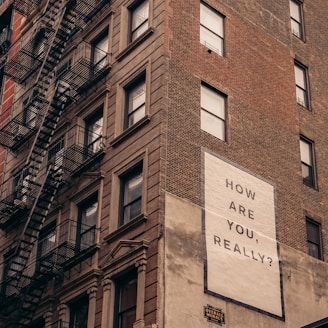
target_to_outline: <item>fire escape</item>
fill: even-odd
[[[101,58],[101,62],[93,63],[79,46],[80,55],[58,75],[54,73],[60,64],[66,46],[71,36],[86,25],[110,1],[106,0],[87,0],[83,1],[67,0],[47,0],[44,11],[32,38],[23,43],[21,49],[11,56],[5,67],[5,74],[21,85],[31,76],[35,82],[23,104],[23,109],[4,123],[0,129],[0,144],[13,152],[17,151],[30,140],[30,150],[23,168],[18,175],[4,182],[1,187],[0,206],[0,228],[6,230],[10,225],[23,223],[24,227],[10,257],[4,265],[4,279],[1,284],[0,296],[1,314],[10,319],[11,327],[28,327],[34,315],[49,280],[57,274],[68,260],[87,247],[77,249],[76,244],[69,238],[51,251],[47,261],[42,261],[42,265],[37,265],[31,270],[31,255],[38,241],[43,224],[59,187],[66,178],[78,171],[82,164],[87,163],[103,152],[101,136],[92,138],[92,143],[88,145],[76,142],[62,152],[53,161],[49,160],[49,148],[59,121],[66,107],[84,91],[91,81],[96,81],[103,77],[109,70],[107,53]],[[14,5],[15,10],[26,16],[40,6],[42,0],[15,0]],[[92,231],[93,227],[82,231]]]

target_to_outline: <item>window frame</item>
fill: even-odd
[[[201,130],[211,135],[224,142],[228,141],[227,140],[227,95],[218,90],[204,82],[201,83],[200,94],[200,117],[201,123],[200,121]],[[223,109],[224,117],[222,117],[219,115],[213,112],[208,108],[203,107],[203,98],[205,95],[202,90],[206,90],[213,93],[216,96],[220,97],[224,107]],[[209,115],[214,118],[218,120],[223,126],[224,131],[222,131],[222,137],[217,134],[212,133],[209,129],[205,129],[202,125],[206,123],[203,120],[205,119],[203,114]]]
[[[69,328],[75,328],[77,324],[73,320],[73,315],[71,314],[75,314],[82,308],[81,306],[81,302],[85,307],[86,305],[86,314],[87,316],[83,323],[82,322],[83,326],[82,327],[79,321],[78,323],[78,327],[83,328],[87,328],[88,324],[89,308],[90,302],[89,298],[87,294],[85,294],[81,295],[72,301],[68,304],[69,312]]]
[[[144,118],[147,114],[147,91],[146,72],[144,71],[124,87],[124,121],[123,126],[124,130],[130,128],[136,124]],[[142,85],[143,85],[144,91],[144,100],[142,104],[137,106],[136,108],[132,107],[132,110],[130,110],[131,104],[130,96],[132,95],[133,91],[134,91],[140,87]],[[144,108],[143,112],[144,112],[143,116],[139,119],[130,124],[130,118],[133,117],[136,112],[142,108],[143,106]]]
[[[322,237],[321,224],[318,222],[308,217],[306,217],[306,234],[307,238],[308,254],[311,256],[320,260],[323,260],[323,256]],[[316,228],[317,238],[317,240],[312,240],[311,236],[310,235],[309,227],[310,225]],[[317,256],[313,255],[312,253],[310,245],[314,245],[316,248],[317,252]]]
[[[98,151],[102,150],[103,142],[104,116],[103,110],[104,106],[102,103],[102,105],[98,107],[95,111],[83,119],[85,128],[84,139],[84,155],[87,159],[90,155],[90,145],[92,148],[92,154],[96,154]],[[95,139],[91,138],[92,140],[90,143],[90,132],[95,135],[95,132],[90,130],[90,128],[95,126],[99,120],[100,122],[101,120],[101,125],[99,125],[100,134]]]
[[[294,36],[301,40],[305,41],[305,36],[304,19],[303,2],[302,2],[298,0],[289,0],[290,11],[291,27],[291,31]],[[292,3],[297,6],[299,17],[299,19],[293,15],[292,10]],[[297,24],[298,28],[298,32],[293,29],[293,23]]]
[[[105,30],[104,30],[100,33],[90,42],[91,46],[91,56],[92,72],[90,73],[94,74],[97,73],[96,70],[100,70],[109,64],[109,57],[108,59],[110,42],[109,37],[109,32],[107,27]],[[104,57],[97,61],[95,61],[96,57],[97,49],[104,53]],[[106,47],[106,50],[96,46],[98,45],[106,39],[107,43],[105,43]],[[106,60],[107,58],[107,62],[106,64]]]
[[[202,1],[200,3],[200,43],[202,44],[211,51],[212,51],[218,54],[219,56],[224,57],[225,55],[225,16],[218,11],[214,8],[210,6],[206,3]],[[202,8],[205,8],[210,11],[218,17],[222,22],[222,26],[219,27],[222,29],[222,35],[219,34],[215,31],[214,31],[208,26],[202,23],[201,17],[202,15]],[[205,40],[202,40],[202,28],[207,31],[220,41],[220,44],[221,48],[217,48],[215,47]]]
[[[294,63],[294,74],[295,78],[296,96],[296,100],[297,104],[311,111],[310,100],[309,80],[308,69],[306,66],[295,60]],[[297,76],[297,69],[301,71],[303,76],[303,81],[298,81]],[[304,103],[301,98],[298,97],[298,92],[300,92],[304,94]],[[304,86],[301,85],[304,84]]]
[[[311,140],[302,135],[300,137],[300,148],[301,166],[301,170],[302,174],[303,184],[309,187],[316,189],[317,187],[316,169],[315,156],[314,142]],[[302,155],[302,142],[310,147],[307,149],[309,152],[309,162],[311,163],[307,163]],[[303,167],[307,168],[309,172],[309,177],[305,177],[303,174]]]
[[[122,320],[128,312],[132,312],[131,314],[135,316],[133,322],[137,321],[136,320],[136,312],[138,297],[138,273],[136,267],[126,270],[115,277],[113,279],[115,286],[114,316],[113,321],[113,328],[127,328],[123,325]],[[133,301],[131,306],[122,309],[122,298],[123,290],[129,283],[133,283],[135,285],[134,296]]]
[[[144,180],[143,161],[140,161],[119,176],[120,185],[119,208],[119,219],[118,226],[120,227],[136,219],[143,214],[143,198]],[[134,178],[139,175],[141,175],[141,186],[137,186],[140,188],[140,193],[139,195],[126,203],[126,198],[127,194],[125,189],[128,182],[129,182]],[[140,207],[138,215],[131,216],[125,217],[126,209],[138,202],[140,203]]]
[[[128,43],[133,43],[144,35],[150,27],[150,1],[148,0],[140,0],[135,2],[130,6],[128,7],[129,15],[128,39]],[[146,3],[147,8],[148,12],[147,18],[140,23],[136,28],[133,28],[133,19],[137,9],[141,7],[141,6]],[[134,33],[138,31],[141,27],[142,30],[141,34],[136,33],[138,34],[135,38],[133,37]],[[147,28],[143,29],[142,27],[145,23]]]
[[[98,221],[99,211],[99,205],[98,192],[96,192],[87,197],[77,204],[77,214],[76,231],[76,235],[75,248],[77,252],[85,251],[96,244],[96,238],[97,238],[96,234]],[[95,220],[94,224],[90,225],[83,221],[84,214],[88,209],[92,208],[93,204],[96,204],[96,209]],[[84,236],[90,233],[94,235],[92,235],[93,242],[89,242],[87,245],[82,242]],[[88,228],[84,230],[83,226],[88,226]]]

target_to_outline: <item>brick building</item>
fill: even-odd
[[[235,1],[229,0],[184,1],[162,0],[18,0],[0,2],[0,77],[1,87],[0,164],[1,184],[0,207],[0,303],[0,327],[125,328],[228,327],[271,327],[275,328],[326,327],[328,320],[327,264],[328,150],[326,146],[328,113],[327,5],[324,0]]]

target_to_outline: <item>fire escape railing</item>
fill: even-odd
[[[75,126],[67,132],[67,142],[64,148],[59,151],[50,161],[60,174],[62,174],[62,182],[64,182],[73,179],[76,174],[82,171],[104,154],[104,144],[102,134],[97,133],[87,130],[84,126]]]
[[[50,240],[46,237],[39,240],[35,251],[36,255],[34,259],[30,259],[29,263],[24,270],[21,280],[19,288],[17,288],[15,275],[8,276],[0,283],[0,299],[5,300],[2,305],[2,313],[6,315],[15,315],[24,302],[26,304],[26,299],[30,300],[29,305],[34,307],[38,306],[38,302],[40,295],[50,279],[54,277],[63,275],[65,271],[73,265],[83,260],[96,250],[96,226],[82,223],[76,219],[69,219],[58,225],[55,230],[54,238]],[[40,246],[42,243],[42,251],[40,254]],[[31,307],[27,311],[35,311]]]
[[[42,181],[48,167],[52,166],[54,174],[60,183],[64,183],[72,179],[76,173],[80,172],[90,164],[104,154],[104,144],[102,134],[90,131],[86,127],[77,125],[71,128],[67,133],[67,142],[65,146],[59,148],[56,153],[46,161],[43,168],[39,173],[36,181]],[[16,176],[9,179],[2,184],[0,199],[0,228],[5,230],[16,221],[16,219],[24,217],[24,213],[31,209],[36,198],[41,185],[36,183],[32,183],[28,178],[28,171],[25,167],[21,173]]]
[[[106,74],[107,74],[110,68],[109,61],[109,57],[108,53],[92,46],[92,45],[82,41],[76,48],[71,55],[69,59],[66,59],[57,72],[57,78],[70,87],[71,92],[70,96],[75,99],[98,81]]]
[[[41,103],[47,102],[44,110],[37,110],[41,120],[22,171],[16,178],[18,190],[14,190],[15,195],[13,200],[29,195],[29,186],[35,186],[36,188],[26,214],[22,231],[9,262],[6,265],[7,286],[2,290],[6,290],[5,297],[1,299],[0,312],[10,318],[12,322],[12,327],[19,328],[28,326],[33,318],[40,301],[48,280],[53,274],[41,265],[31,276],[29,269],[30,260],[38,241],[41,229],[50,209],[57,191],[63,179],[62,168],[58,167],[53,163],[46,164],[47,153],[59,121],[66,106],[69,101],[71,89],[66,82],[60,79],[56,79],[55,70],[60,61],[67,43],[73,32],[92,19],[97,12],[104,8],[108,1],[98,1],[94,0],[86,1],[49,0],[45,2],[46,7],[34,37],[26,43],[17,53],[9,54],[9,60],[5,68],[5,73],[18,83],[23,83],[32,73],[35,81],[26,104],[33,104],[26,112],[26,117],[30,117],[31,108],[37,107],[33,101],[36,97],[41,99]],[[14,7],[27,17],[41,3],[37,0],[16,0]],[[10,294],[18,296],[20,304],[13,307],[7,306],[7,293],[10,289]],[[71,246],[70,242],[57,248],[56,255],[56,263],[63,264],[58,260],[63,251],[66,255]],[[16,125],[26,127],[19,116]],[[85,249],[80,239],[79,253]],[[83,149],[84,160],[90,155]],[[81,163],[81,159],[77,159],[76,163]],[[32,118],[37,113],[33,110]],[[78,251],[75,244],[74,252]],[[75,149],[74,153],[81,154]]]
[[[109,54],[97,48],[93,48],[90,44],[83,42],[75,50],[71,55],[70,59],[65,61],[57,70],[56,81],[60,83],[62,89],[61,92],[65,89],[68,97],[66,104],[68,105],[72,100],[77,98],[92,85],[93,85],[107,74],[110,68],[109,61]],[[44,114],[49,103],[41,95],[37,94],[32,97],[28,103],[24,105],[21,111],[0,127],[0,145],[15,151],[37,132],[41,123]],[[13,111],[16,104],[12,105]]]

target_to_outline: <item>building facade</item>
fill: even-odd
[[[326,145],[328,110],[327,5],[324,0],[234,1],[229,0],[183,1],[161,0],[17,0],[1,2],[0,13],[1,84],[0,151],[1,192],[0,199],[0,254],[1,260],[0,327],[90,328],[257,327],[325,327],[328,320],[327,265],[328,153]]]

